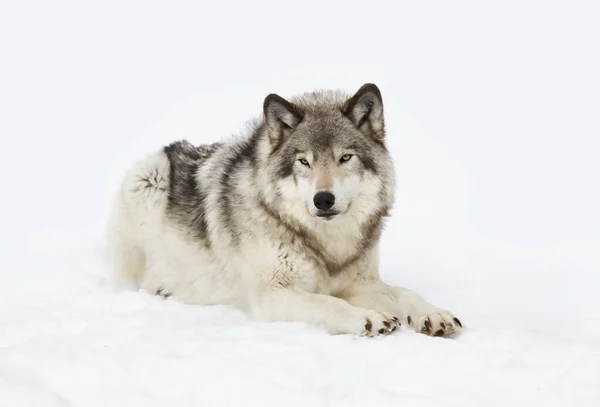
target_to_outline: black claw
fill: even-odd
[[[444,332],[444,330],[442,329],[439,330],[434,333],[434,336],[439,337],[439,336],[443,336]]]
[[[170,293],[165,293],[163,288],[161,288],[157,290],[156,295],[157,295],[161,296],[166,299],[167,298],[171,297],[173,295]]]
[[[372,324],[370,320],[367,320],[367,323],[365,325],[365,329],[369,332],[371,332],[372,326]]]
[[[385,329],[381,328],[383,329],[381,329],[377,332],[379,332],[379,334],[384,334],[385,333]]]
[[[392,326],[391,332],[394,332],[397,328],[395,325],[393,328]]]
[[[389,329],[390,325],[387,321],[383,321],[384,326],[388,327]]]
[[[442,329],[445,329],[446,327],[445,323],[443,322],[441,322],[440,325]]]
[[[411,324],[412,323],[412,319],[410,315],[407,317],[408,324]]]
[[[462,325],[459,319],[457,318],[453,318],[454,322],[460,327],[462,328]]]
[[[432,329],[431,328],[431,324],[429,320],[425,320],[424,325],[426,330]]]

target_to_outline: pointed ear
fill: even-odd
[[[263,111],[266,123],[268,127],[269,141],[275,146],[279,145],[296,127],[301,121],[303,117],[303,113],[300,109],[278,95],[274,94],[270,94],[265,98],[263,106]]]
[[[345,115],[349,118],[360,131],[368,137],[370,137],[377,141],[383,141],[385,135],[384,124],[383,105],[381,93],[378,87],[374,84],[369,83],[364,85],[357,91],[355,95],[348,100],[344,106],[343,111]]]

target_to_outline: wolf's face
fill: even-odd
[[[270,149],[267,160],[272,180],[277,186],[278,203],[290,211],[300,210],[311,216],[326,221],[341,217],[351,211],[373,212],[391,198],[391,191],[386,191],[388,178],[393,178],[389,156],[384,145],[383,105],[380,92],[375,85],[366,84],[352,98],[333,92],[318,92],[304,95],[289,102],[276,95],[270,95],[265,99],[264,110]]]
[[[344,213],[361,191],[361,184],[369,174],[364,173],[373,170],[373,154],[368,143],[356,128],[342,119],[341,112],[338,117],[316,120],[309,117],[301,124],[283,149],[280,161],[280,174],[288,172],[293,184],[288,181],[287,195],[291,198],[298,196],[305,202],[306,208],[311,215],[327,220]]]

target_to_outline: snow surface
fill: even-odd
[[[2,290],[0,297],[0,406],[365,406],[600,406],[600,191],[598,187],[600,139],[600,91],[597,17],[600,6],[593,2],[508,1],[504,2],[370,2],[374,15],[368,15],[364,2],[306,1],[292,12],[274,1],[232,2],[177,2],[105,1],[97,3],[4,1],[0,15],[0,134],[3,150],[0,243]],[[259,112],[263,97],[273,91],[285,96],[319,87],[339,87],[351,91],[372,80],[383,92],[390,145],[398,173],[398,200],[382,241],[382,276],[386,281],[414,289],[436,305],[452,310],[466,325],[462,334],[451,339],[431,338],[404,329],[388,337],[369,339],[325,334],[302,324],[260,323],[231,308],[190,306],[114,286],[105,259],[104,221],[123,170],[138,156],[184,136],[196,143],[214,141],[241,130],[244,121]]]
[[[598,269],[588,265],[593,252],[553,253],[548,250],[480,249],[470,253],[403,253],[390,247],[384,250],[383,274],[387,281],[405,284],[458,314],[467,327],[459,337],[448,339],[427,337],[405,329],[388,337],[370,339],[347,336],[331,336],[299,323],[260,323],[235,310],[225,307],[186,306],[173,300],[116,288],[107,276],[102,241],[97,235],[79,236],[42,235],[21,244],[29,250],[16,253],[21,258],[0,298],[0,399],[5,406],[133,406],[284,405],[295,406],[403,405],[418,406],[595,406],[600,399],[600,326],[597,289],[590,284]]]

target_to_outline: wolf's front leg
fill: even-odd
[[[393,289],[383,282],[376,279],[364,279],[360,278],[353,281],[341,291],[336,293],[335,295],[353,305],[360,307],[382,311],[399,317],[400,319],[404,319],[402,309],[397,302]]]
[[[424,300],[422,297],[415,292],[406,288],[389,286],[393,292],[402,314],[403,319],[418,332],[434,336],[448,336],[462,328],[462,323],[454,314],[447,310],[438,308]]]
[[[341,299],[326,295],[312,293],[304,291],[298,288],[281,288],[269,287],[265,292],[261,293],[260,298],[253,308],[254,314],[263,320],[274,321],[304,322],[321,328],[332,334],[356,334],[366,336],[375,336],[379,334],[388,334],[394,331],[400,323],[399,319],[392,315],[382,312],[352,305]]]
[[[251,260],[244,269],[247,277],[246,292],[252,313],[258,318],[267,321],[304,322],[322,329],[332,334],[351,334],[371,336],[389,333],[396,329],[400,320],[394,315],[385,313],[380,310],[354,306],[342,299],[319,293],[324,285],[324,270],[320,269],[321,265],[310,256],[304,254],[304,248],[300,246],[273,243],[273,241],[267,241],[262,245],[269,248],[258,255],[250,251],[255,245],[249,247],[246,259]]]
[[[379,279],[377,249],[374,248],[368,252],[348,270],[346,275],[339,276],[342,289],[336,295],[354,305],[386,312],[397,316],[406,322],[418,332],[434,336],[448,336],[462,327],[460,320],[447,310],[440,309],[429,303],[413,291],[405,288],[390,286]]]
[[[447,310],[440,309],[427,302],[423,298],[413,291],[405,288],[390,286],[381,281],[374,279],[372,280],[358,280],[341,292],[340,296],[350,303],[357,306],[384,311],[398,316],[419,332],[434,336],[448,336],[462,327],[460,320]]]

